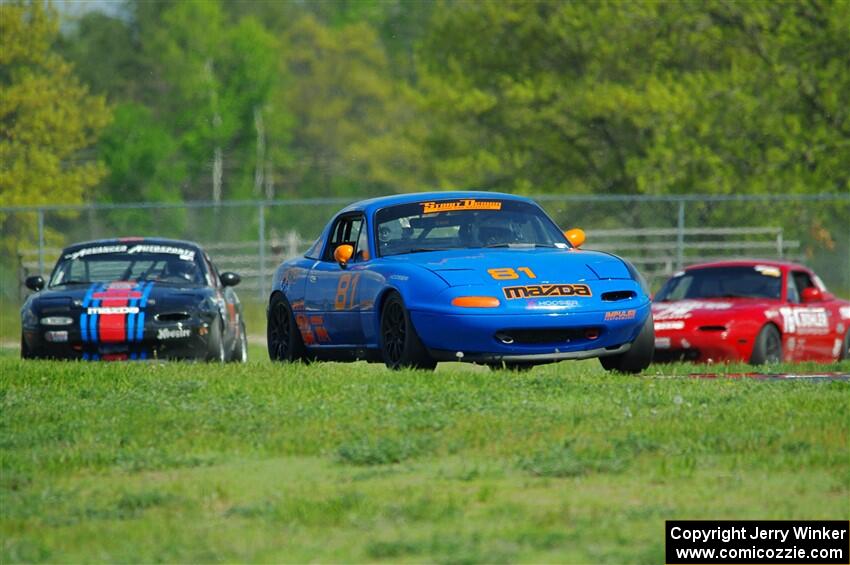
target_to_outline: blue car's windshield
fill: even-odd
[[[418,252],[454,249],[496,247],[570,247],[564,235],[547,215],[535,205],[520,201],[491,199],[453,199],[421,202],[388,207],[378,211],[376,215],[376,238],[379,255],[386,256]]]
[[[178,247],[143,244],[125,244],[95,246],[81,248],[65,254],[61,257],[52,275],[49,286],[54,287],[100,282],[129,281],[154,281],[185,285],[205,285],[205,275],[197,253],[193,249]]]

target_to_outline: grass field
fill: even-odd
[[[41,561],[246,561],[663,562],[663,528],[665,519],[850,519],[850,382],[808,382],[661,378],[656,372],[682,375],[705,368],[683,365],[654,368],[639,378],[604,374],[596,362],[560,363],[517,374],[471,366],[441,365],[436,372],[390,372],[378,365],[273,366],[253,347],[254,361],[241,367],[192,364],[96,364],[18,361],[11,351],[0,357],[0,562]],[[849,363],[830,366],[795,366],[793,370],[850,369]]]

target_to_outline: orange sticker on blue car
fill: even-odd
[[[631,320],[635,319],[636,315],[636,310],[632,309],[627,310],[623,310],[609,311],[605,313],[604,320],[606,321],[627,320]]]
[[[438,202],[434,201],[421,203],[424,214],[450,211],[471,210],[501,210],[502,206],[502,202],[498,201],[481,201],[474,199],[464,199],[456,201],[444,201]]]

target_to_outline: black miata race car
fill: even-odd
[[[26,358],[57,358],[91,360],[193,359],[242,362],[247,361],[247,341],[240,302],[233,288],[241,279],[236,273],[225,272],[220,275],[206,253],[196,244],[175,240],[144,238],[122,238],[78,243],[63,250],[46,285],[42,276],[28,277],[25,285],[36,292],[29,296],[22,308],[21,357]]]

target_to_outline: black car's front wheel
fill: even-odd
[[[306,352],[300,332],[297,326],[294,314],[288,302],[279,292],[272,296],[269,306],[267,324],[267,343],[269,356],[272,361],[283,362],[294,362],[306,359]]]
[[[36,357],[29,348],[24,335],[22,331],[21,338],[21,342],[20,351],[21,359],[32,359]]]
[[[248,359],[248,348],[247,335],[244,321],[240,321],[239,328],[239,335],[238,335],[232,352],[229,361],[236,363],[246,363]]]
[[[394,292],[385,301],[381,315],[381,350],[383,359],[387,367],[394,370],[405,368],[414,368],[432,370],[436,367],[436,362],[429,354],[416,333],[407,310],[401,297]]]
[[[217,316],[209,326],[207,341],[207,352],[205,357],[206,361],[214,363],[224,363],[226,359],[223,333],[222,328],[222,322]]]
[[[649,315],[636,339],[632,343],[630,349],[624,353],[611,356],[604,356],[599,358],[603,368],[609,371],[615,371],[625,373],[639,373],[649,367],[653,359],[655,343],[654,327],[652,317]]]

